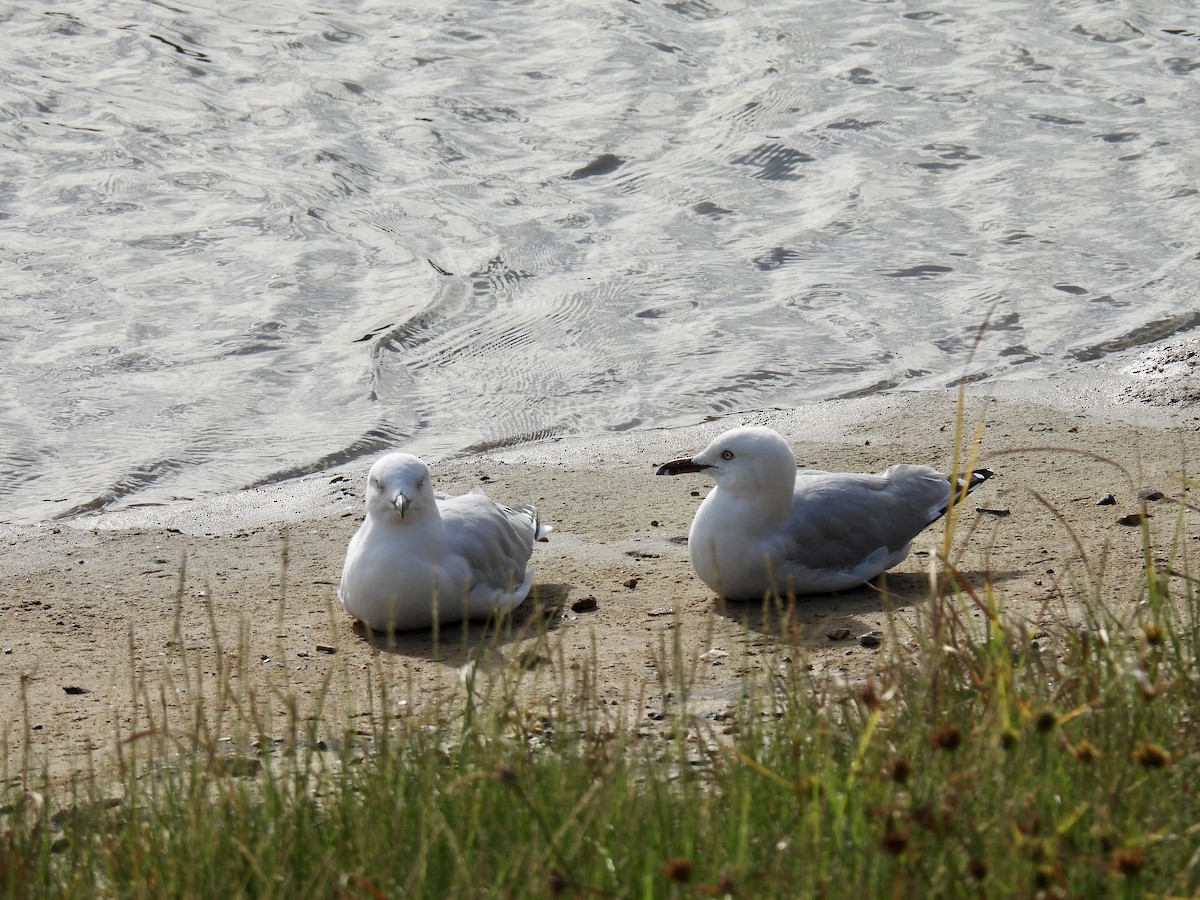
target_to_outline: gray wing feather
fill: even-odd
[[[464,495],[439,501],[439,507],[446,529],[450,548],[467,562],[475,585],[483,584],[501,590],[510,591],[524,581],[526,565],[532,554],[533,543],[538,534],[538,518],[536,508],[530,505],[509,508],[493,501],[482,490],[476,489]]]
[[[930,467],[917,465],[896,465],[880,474],[852,474],[800,469],[796,479],[793,510],[789,521],[781,533],[780,557],[811,569],[846,570],[855,568],[870,556],[883,550],[885,555],[899,551],[941,514],[949,499],[950,487],[948,478]]]

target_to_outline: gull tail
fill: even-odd
[[[534,535],[535,541],[542,542],[548,542],[548,534],[554,530],[552,525],[545,523],[541,520],[540,513],[535,506],[534,511]]]
[[[511,517],[515,516],[523,520],[520,530],[523,535],[530,535],[526,529],[532,526],[532,542],[548,542],[547,535],[554,530],[552,526],[542,521],[539,510],[534,504],[524,504],[511,508],[496,504]],[[480,490],[477,486],[474,490]]]

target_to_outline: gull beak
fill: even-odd
[[[402,492],[399,492],[393,500],[393,503],[398,510],[402,519],[404,518],[405,513],[411,504],[411,499]]]
[[[700,472],[713,466],[697,462],[692,458],[679,458],[666,463],[659,468],[656,473],[658,475],[676,475]]]

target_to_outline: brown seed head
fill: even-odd
[[[1167,765],[1170,761],[1169,755],[1165,749],[1154,743],[1144,740],[1131,754],[1134,760],[1147,769],[1158,769]]]
[[[688,883],[692,877],[693,865],[690,859],[681,857],[669,859],[664,867],[664,875],[668,880],[683,884]]]
[[[1035,726],[1037,731],[1041,733],[1046,733],[1051,731],[1058,725],[1058,718],[1052,710],[1044,710],[1035,718]]]
[[[875,684],[873,680],[868,680],[861,689],[859,696],[863,703],[868,709],[875,710],[882,704],[877,691]]]
[[[961,745],[962,737],[961,733],[957,726],[952,724],[947,724],[934,732],[931,738],[935,746],[947,751],[954,751]]]
[[[985,862],[977,858],[972,857],[968,862],[966,868],[968,876],[977,881],[981,881],[987,876],[988,868]]]
[[[551,897],[557,897],[565,894],[571,885],[570,879],[563,873],[553,868],[549,873],[548,880],[548,886]]]
[[[1161,686],[1147,682],[1140,682],[1138,686],[1143,699],[1148,702],[1154,700],[1160,692]]]
[[[912,820],[921,827],[929,831],[934,831],[938,830],[940,824],[932,804],[928,803],[923,803],[916,807],[912,812]]]
[[[509,785],[515,784],[517,780],[517,773],[512,767],[505,764],[500,764],[493,772],[493,777],[502,784]]]
[[[897,856],[903,853],[907,847],[909,838],[906,832],[895,829],[889,829],[883,836],[881,840],[881,846],[884,851],[890,855]]]
[[[1039,865],[1035,871],[1034,878],[1034,883],[1036,887],[1042,890],[1048,889],[1055,879],[1056,873],[1053,867],[1046,865]]]
[[[1136,876],[1141,870],[1145,855],[1139,850],[1116,849],[1112,854],[1112,862],[1115,869],[1126,877]]]
[[[895,783],[900,784],[906,783],[911,772],[911,765],[906,758],[901,757],[894,760],[890,763],[888,775]]]
[[[1070,749],[1076,759],[1084,764],[1089,764],[1095,761],[1100,755],[1099,751],[1086,739],[1082,739]]]

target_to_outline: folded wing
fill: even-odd
[[[479,487],[466,494],[439,501],[439,508],[445,525],[449,550],[461,557],[469,568],[472,585],[471,594],[490,592],[496,595],[508,595],[517,603],[529,592],[526,566],[531,556],[534,542],[551,529],[540,524],[537,508],[529,504],[511,508],[493,501]]]
[[[793,510],[787,525],[780,531],[780,557],[805,569],[853,572],[865,565],[867,569],[893,564],[905,555],[912,539],[945,512],[950,498],[949,478],[931,467],[919,465],[896,465],[879,474],[832,473],[815,470],[801,470],[797,473]]]

